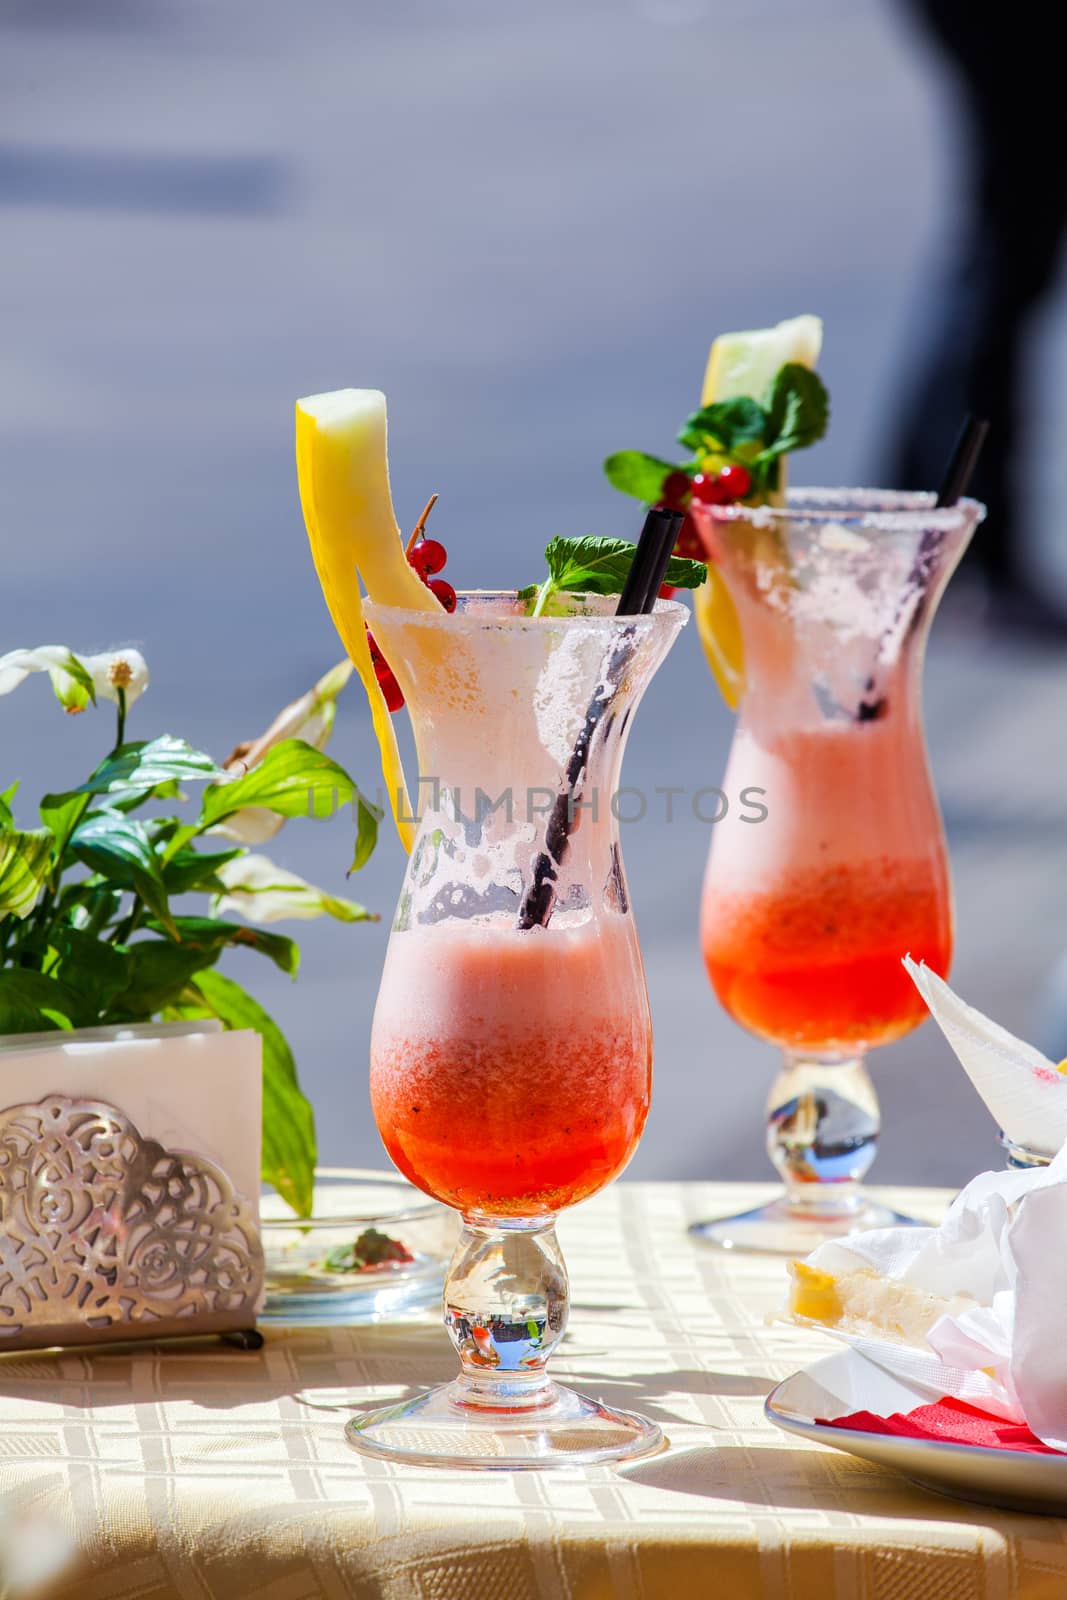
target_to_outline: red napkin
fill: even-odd
[[[945,1397],[935,1403],[919,1406],[907,1413],[882,1417],[868,1411],[861,1411],[834,1419],[817,1419],[824,1425],[866,1432],[956,1443],[985,1448],[1007,1449],[1032,1453],[1065,1454],[1043,1443],[1025,1424],[1015,1423],[990,1415],[956,1398]]]

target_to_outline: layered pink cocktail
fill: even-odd
[[[390,1157],[402,1172],[425,1191],[466,1213],[526,1217],[550,1214],[596,1193],[626,1166],[641,1135],[649,1106],[652,1054],[651,1024],[640,962],[628,917],[581,918],[559,912],[548,928],[517,929],[513,915],[503,914],[460,922],[450,920],[393,933],[372,1028],[371,1095],[375,1118]]]
[[[705,963],[719,999],[739,1024],[787,1049],[852,1054],[890,1042],[921,1023],[926,1006],[900,963],[906,951],[943,976],[949,969],[952,945],[951,898],[940,823],[925,764],[915,758],[913,737],[905,717],[870,721],[845,720],[763,736],[741,726],[732,749],[725,785],[757,786],[766,793],[767,817],[754,825],[729,818],[717,828],[705,878],[701,930]]]

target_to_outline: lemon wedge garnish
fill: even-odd
[[[820,318],[804,314],[766,329],[727,333],[717,337],[710,348],[701,397],[702,406],[746,395],[761,401],[780,367],[792,362],[814,369],[821,350],[823,326]],[[743,638],[739,616],[728,587],[715,566],[709,563],[707,581],[694,594],[694,610],[699,635],[709,665],[729,709],[736,710],[745,690]],[[770,499],[784,504],[785,460],[779,466],[779,488]]]
[[[296,403],[296,457],[300,497],[315,566],[332,620],[366,691],[380,751],[383,776],[400,839],[409,852],[416,832],[393,723],[374,670],[364,621],[360,576],[372,601],[413,610],[441,611],[440,603],[408,564],[392,504],[388,473],[385,396],[377,390],[346,389],[303,398]]]
[[[716,338],[710,349],[701,398],[702,406],[744,395],[761,401],[781,366],[794,362],[814,370],[821,351],[823,328],[821,319],[812,315],[803,315],[781,322],[772,328],[723,334]]]
[[[739,615],[728,588],[715,565],[708,562],[706,581],[696,589],[693,596],[694,612],[698,633],[709,665],[727,706],[736,711],[745,689],[743,645]]]

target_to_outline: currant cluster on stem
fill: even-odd
[[[447,553],[442,543],[436,539],[420,537],[407,552],[408,563],[437,598],[446,612],[452,613],[456,607],[457,598],[455,589],[449,582],[439,576],[447,562]],[[368,629],[368,643],[376,677],[390,713],[395,713],[405,705],[404,696],[393,672]]]
[[[690,474],[681,470],[669,473],[663,483],[661,500],[657,503],[662,508],[681,511],[685,514],[674,549],[676,556],[698,560],[706,559],[703,545],[689,509],[694,501],[704,505],[725,504],[742,500],[752,491],[752,478],[747,469],[739,463],[728,463],[717,472]],[[665,584],[660,591],[661,597],[670,598],[675,591]]]

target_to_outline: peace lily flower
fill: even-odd
[[[8,694],[20,686],[31,673],[43,671],[49,675],[57,699],[65,711],[72,714],[82,711],[96,693],[92,676],[85,663],[66,646],[47,645],[29,649],[15,649],[0,657],[0,695]]]
[[[16,649],[0,658],[0,695],[13,692],[34,672],[48,672],[58,701],[68,713],[80,713],[91,700],[105,699],[119,704],[119,691],[124,691],[127,710],[143,694],[149,683],[149,671],[144,657],[137,649],[125,648],[89,655],[77,655],[68,646],[50,645],[27,649]]]
[[[213,905],[214,915],[223,917],[234,911],[250,922],[264,924],[289,918],[312,919],[325,914],[342,921],[377,920],[377,916],[356,902],[328,894],[300,877],[279,867],[264,855],[249,853],[222,865],[215,874],[225,887],[225,894],[217,897]]]
[[[149,686],[149,671],[144,656],[136,649],[122,648],[80,658],[92,678],[96,697],[119,703],[119,690],[124,691],[126,708],[130,708]]]
[[[326,747],[334,724],[337,698],[353,672],[352,664],[347,658],[329,671],[305,694],[285,707],[258,739],[238,744],[223,764],[224,770],[239,777],[259,764],[270,750],[286,739],[299,738],[321,751]],[[263,808],[251,807],[237,813],[213,830],[248,845],[266,843],[280,831],[286,819]]]

